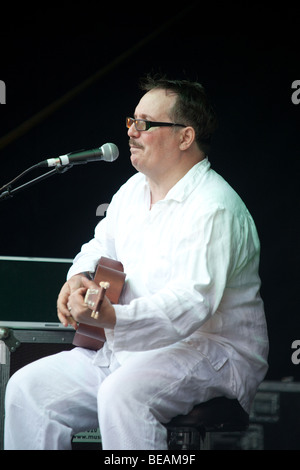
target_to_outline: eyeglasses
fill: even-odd
[[[170,127],[177,126],[186,127],[185,125],[181,124],[173,123],[161,122],[149,121],[141,119],[136,119],[128,117],[126,119],[126,127],[129,128],[134,124],[137,131],[146,131],[150,129],[152,127]]]

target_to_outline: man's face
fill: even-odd
[[[137,131],[133,124],[128,131],[130,149],[131,151],[131,162],[136,169],[154,180],[164,175],[176,162],[179,150],[179,130],[171,127],[155,127],[151,128],[147,131]],[[172,122],[168,113],[174,105],[176,100],[176,95],[173,93],[166,93],[166,90],[158,89],[154,89],[145,94],[141,99],[135,110],[134,118],[139,119],[143,119],[151,121]]]

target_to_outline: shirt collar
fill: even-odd
[[[205,159],[196,164],[175,184],[166,195],[165,200],[176,200],[177,202],[181,202],[185,200],[194,189],[195,187],[199,185],[199,178],[203,176],[210,168],[210,163],[206,157]]]
[[[207,157],[196,164],[175,184],[169,191],[163,201],[170,200],[174,200],[178,202],[184,201],[199,183],[199,178],[205,174],[209,170],[211,165]],[[146,176],[144,176],[145,180],[146,199],[150,201],[150,194],[148,181]]]

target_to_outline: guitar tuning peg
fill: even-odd
[[[101,287],[105,289],[108,289],[110,286],[110,284],[111,283],[102,281],[99,283],[100,287]]]
[[[91,317],[97,320],[99,316],[99,312],[97,311],[93,311],[91,315]]]

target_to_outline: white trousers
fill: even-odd
[[[95,352],[78,348],[41,359],[26,366],[15,373],[8,382],[6,393],[5,449],[18,450],[60,450],[71,449],[71,438],[76,433],[100,427],[103,450],[160,450],[167,449],[167,435],[165,427],[161,423],[167,422],[177,414],[185,414],[197,403],[222,395],[231,396],[232,372],[228,360],[218,372],[214,370],[205,357],[195,350],[182,345],[173,348],[141,353],[129,359],[121,366],[115,361],[108,367],[100,367],[93,364]]]

